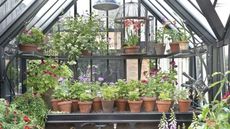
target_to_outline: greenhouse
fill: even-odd
[[[0,129],[230,129],[230,58],[229,54],[230,48],[230,0],[225,0],[0,0],[0,97]]]

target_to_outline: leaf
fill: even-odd
[[[213,77],[217,75],[223,75],[223,73],[219,72],[215,72],[212,74],[212,78]]]
[[[230,74],[230,70],[225,72],[225,76],[228,76],[226,75]]]
[[[210,89],[211,88],[223,82],[223,80],[221,80],[216,82],[215,82],[210,85]]]

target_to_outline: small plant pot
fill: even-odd
[[[93,111],[96,112],[100,112],[102,109],[101,98],[97,97],[93,99]]]
[[[172,102],[170,101],[172,100],[166,100],[162,101],[158,100],[156,101],[158,112],[169,112],[170,107]]]
[[[178,103],[179,107],[179,111],[182,112],[188,112],[189,110],[189,108],[191,104],[191,100],[179,100]]]
[[[133,54],[134,52],[134,54],[139,52],[140,46],[131,46],[129,47],[124,47],[124,53],[129,54]]]
[[[78,103],[79,107],[81,113],[89,113],[91,110],[92,106],[92,102],[83,102],[79,101]]]
[[[186,41],[182,42],[184,41],[178,42],[179,44],[180,51],[181,50],[188,50],[189,48],[189,43]]]
[[[29,52],[34,52],[32,51],[37,52],[38,52],[38,46],[33,44],[19,44],[19,46],[18,46],[20,51]]]
[[[76,100],[72,100],[72,112],[77,112],[79,107],[78,102],[80,101]]]
[[[172,42],[171,44],[170,42],[170,47],[171,53],[178,53],[180,50],[179,43],[177,42]]]
[[[61,100],[53,99],[51,100],[52,110],[55,111],[59,111],[58,104],[60,101]]]
[[[58,103],[59,109],[59,110],[63,112],[70,113],[71,111],[72,101],[62,101]]]
[[[154,44],[154,48],[156,53],[156,55],[164,55],[165,49],[166,48],[165,44],[161,43],[159,44]]]
[[[105,100],[102,100],[102,106],[103,112],[108,113],[109,113],[113,112],[114,102],[114,100],[109,101]]]
[[[130,109],[131,112],[140,112],[142,104],[143,101],[141,100],[137,101],[128,101],[128,102]]]
[[[124,112],[126,110],[127,104],[127,100],[125,99],[118,99],[117,102],[117,110],[120,112]]]
[[[145,111],[148,112],[152,112],[154,109],[156,101],[156,98],[154,97],[143,97],[143,106]]]

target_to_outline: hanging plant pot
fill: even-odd
[[[172,104],[171,100],[159,100],[157,101],[156,101],[158,112],[169,112],[170,106],[171,108],[171,102]]]
[[[132,54],[139,53],[140,46],[125,46],[124,49],[124,53],[127,54]]]
[[[188,50],[189,48],[189,43],[186,41],[181,41],[177,43],[179,43],[179,45],[180,51],[184,50]]]
[[[71,111],[72,101],[61,101],[63,102],[59,102],[58,104],[60,111],[68,113],[72,112]]]
[[[38,46],[33,44],[19,44],[18,46],[20,51],[29,52],[34,52],[32,51],[37,52],[38,52]]]
[[[120,112],[124,112],[126,110],[127,104],[127,100],[125,99],[118,99],[117,102],[117,110]]]
[[[145,111],[148,112],[152,112],[154,109],[156,101],[156,98],[154,97],[143,97],[143,106]]]
[[[79,107],[81,113],[89,113],[91,110],[92,106],[92,102],[86,102],[88,101],[84,102],[79,101],[78,103]]]
[[[109,101],[105,100],[102,100],[102,104],[103,112],[110,113],[113,111],[114,104],[114,100]]]
[[[55,111],[59,111],[58,104],[60,101],[61,100],[53,99],[51,100],[52,110]]]
[[[102,109],[101,98],[97,97],[93,99],[93,111],[96,112],[100,112]]]
[[[179,107],[179,111],[182,112],[188,112],[189,108],[191,104],[191,100],[179,100],[178,103]]]
[[[79,107],[78,102],[80,101],[76,100],[72,100],[72,112],[77,112]]]
[[[155,48],[156,55],[164,55],[165,49],[166,48],[165,44],[161,43],[157,44],[154,44],[154,50]]]
[[[170,47],[171,53],[178,53],[180,50],[179,43],[177,42],[172,42],[171,44],[170,42]]]
[[[142,100],[138,101],[128,101],[128,102],[130,109],[131,112],[140,112],[142,104]]]

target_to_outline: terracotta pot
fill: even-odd
[[[81,54],[84,56],[91,56],[92,52],[88,50],[81,50]]]
[[[117,110],[120,112],[124,112],[126,109],[127,104],[127,100],[125,99],[118,99],[117,102]]]
[[[143,106],[145,111],[148,112],[152,112],[154,109],[156,101],[156,98],[154,97],[143,97]]]
[[[136,101],[130,101],[128,100],[129,105],[131,113],[132,112],[140,112],[143,100],[142,102],[142,100]]]
[[[124,47],[124,53],[129,54],[138,53],[140,48],[140,46],[130,46],[128,47]]]
[[[51,100],[52,110],[55,111],[59,111],[58,104],[59,101],[60,103],[60,100],[54,99]]]
[[[20,51],[28,52],[32,52],[33,51],[38,52],[38,46],[33,44],[19,44],[19,46],[18,46]]]
[[[186,41],[182,41],[178,42],[179,44],[180,51],[181,50],[188,50],[189,48],[189,43]]]
[[[91,110],[92,106],[92,102],[83,102],[79,101],[78,103],[79,107],[81,113],[89,113]]]
[[[78,104],[79,101],[77,100],[72,100],[72,112],[77,112],[79,107]]]
[[[158,112],[169,112],[170,107],[172,102],[170,101],[172,100],[168,100],[160,101],[162,100],[157,100],[156,102],[158,110]]]
[[[154,44],[154,50],[155,48],[156,55],[164,55],[165,49],[166,48],[165,44],[161,43],[157,44]]]
[[[104,100],[102,100],[102,106],[103,112],[110,113],[113,111],[114,104],[114,100],[110,101]]]
[[[170,43],[171,54],[172,53],[178,53],[180,50],[179,43],[177,42],[174,42]]]
[[[188,112],[189,108],[191,104],[191,100],[179,100],[178,103],[179,107],[179,111],[182,112]]]
[[[62,101],[58,103],[59,109],[60,111],[70,113],[71,111],[72,101]]]
[[[100,112],[102,109],[101,98],[97,97],[95,99],[94,97],[93,104],[93,111],[96,112]]]

